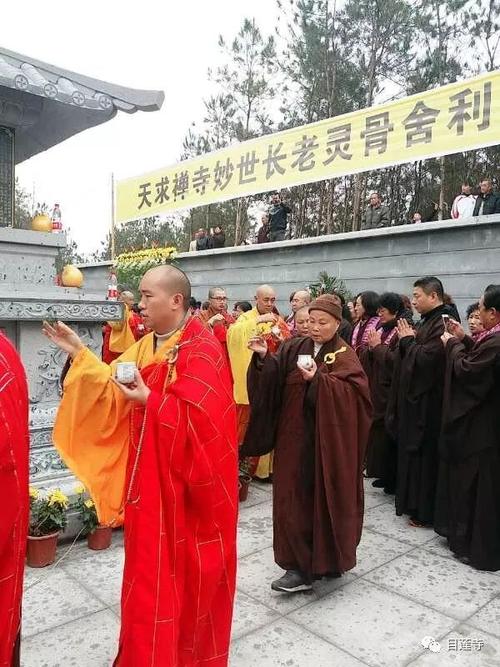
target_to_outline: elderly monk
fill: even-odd
[[[309,338],[295,338],[284,343],[276,355],[269,354],[267,345],[262,337],[254,337],[248,345],[254,353],[249,372],[251,416],[242,452],[247,455],[261,455],[275,448],[275,466],[273,500],[274,551],[276,563],[287,572],[271,585],[274,590],[289,593],[311,589],[314,580],[327,576],[338,576],[356,565],[356,549],[361,536],[364,504],[363,479],[363,466],[372,413],[368,381],[356,354],[337,334],[342,317],[341,310],[330,295],[323,295],[310,304]]]
[[[500,433],[498,415],[500,403],[500,285],[489,285],[480,301],[479,312],[483,331],[474,338],[466,336],[459,322],[450,321],[442,339],[446,349],[446,370],[443,409],[443,423],[440,446],[441,459],[434,530],[448,538],[449,546],[458,558],[481,570],[500,571]]]
[[[290,337],[290,333],[284,320],[273,312],[276,301],[276,295],[274,289],[268,285],[262,285],[257,289],[255,299],[255,307],[250,311],[241,314],[237,321],[228,330],[227,339],[228,349],[234,384],[234,398],[236,402],[238,429],[238,443],[242,442],[247,428],[250,411],[247,387],[247,372],[253,354],[248,348],[249,341],[258,334],[264,336],[270,349],[275,352],[283,340]],[[268,480],[272,474],[272,455],[268,454],[263,457],[254,459],[251,463],[251,473],[256,477],[263,480]]]
[[[208,310],[202,310],[196,315],[199,319],[215,336],[222,346],[229,364],[229,356],[227,350],[227,330],[230,325],[234,323],[234,318],[227,313],[227,298],[225,290],[221,288],[209,288],[208,299]]]
[[[146,329],[141,316],[133,310],[135,299],[134,295],[131,291],[125,290],[119,293],[119,300],[124,303],[124,318],[120,321],[107,323],[104,328],[103,340],[102,359],[105,363],[110,363],[116,359],[146,333]]]
[[[234,592],[236,560],[237,474],[236,420],[229,370],[220,345],[198,320],[189,317],[190,284],[185,274],[173,266],[159,266],[147,272],[141,282],[141,309],[146,325],[153,330],[119,358],[119,362],[134,362],[139,369],[130,385],[119,384],[113,377],[118,362],[108,366],[97,359],[68,327],[58,322],[55,327],[44,324],[45,335],[71,355],[73,362],[64,382],[64,394],[55,424],[53,440],[65,461],[91,492],[102,525],[125,523],[125,566],[122,591],[121,632],[116,667],[191,667],[204,665],[227,666]]]
[[[311,297],[309,291],[305,290],[297,290],[292,296],[290,300],[291,307],[293,312],[287,317],[286,322],[292,335],[298,335],[296,329],[296,314],[298,310],[311,303]]]
[[[0,523],[0,663],[1,667],[17,667],[19,663],[19,645],[21,614],[21,604],[29,509],[28,480],[28,452],[29,444],[28,421],[28,392],[24,369],[15,350],[8,340],[0,332],[0,487],[2,491],[2,505]]]

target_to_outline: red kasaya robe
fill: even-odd
[[[200,310],[195,317],[209,330],[210,330],[221,344],[229,367],[230,369],[230,363],[227,345],[227,330],[235,321],[233,317],[226,312],[219,313],[224,317],[224,322],[216,322],[212,328],[208,324],[208,320],[217,313],[210,308],[205,311]]]
[[[54,440],[65,459],[92,492],[102,522],[113,520],[113,509],[120,506],[120,491],[124,502],[125,550],[120,643],[115,665],[119,667],[223,667],[227,666],[235,583],[236,561],[236,528],[238,501],[236,422],[229,371],[219,343],[195,320],[191,319],[182,332],[152,354],[153,334],[147,336],[121,356],[120,361],[135,360],[151,393],[145,407],[125,402],[109,379],[114,365],[107,367],[86,350],[76,357],[65,381],[65,393],[56,424]],[[93,439],[83,412],[91,408],[92,430],[102,433]],[[179,348],[177,362],[169,363],[169,357],[175,343]],[[113,498],[107,496],[117,479],[121,480]],[[113,453],[113,448],[128,451],[128,457]],[[122,475],[120,460],[126,461],[126,472]],[[80,400],[87,402],[79,409]],[[102,459],[101,471],[96,467]]]
[[[14,648],[20,629],[21,603],[29,510],[29,478],[28,467],[29,443],[28,420],[28,393],[24,369],[14,348],[4,336],[0,333],[0,487],[2,495],[0,518],[0,667],[9,667],[18,663],[13,660]]]

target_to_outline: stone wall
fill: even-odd
[[[413,281],[422,275],[436,275],[442,279],[446,290],[453,296],[462,314],[468,304],[477,299],[486,285],[493,282],[500,283],[500,215],[459,221],[445,221],[288,241],[270,244],[238,247],[194,253],[183,253],[178,256],[178,264],[189,275],[196,299],[205,300],[209,286],[222,286],[226,288],[231,303],[235,300],[244,299],[251,300],[259,283],[269,283],[276,288],[279,299],[279,307],[287,312],[289,294],[294,290],[308,285],[316,280],[319,272],[323,270],[344,280],[352,293],[370,289],[380,292],[387,290],[410,294]],[[102,263],[83,266],[86,289],[105,295],[110,263]]]
[[[44,319],[58,318],[65,321],[73,327],[90,349],[100,355],[102,343],[102,321],[117,320],[123,316],[123,305],[116,302],[106,302],[103,296],[89,293],[82,289],[58,287],[54,283],[56,271],[55,264],[58,250],[66,244],[65,234],[58,235],[2,227],[0,231],[0,330],[8,336],[20,353],[26,372],[29,390],[30,414],[30,481],[37,486],[58,486],[69,492],[74,485],[74,480],[60,459],[52,443],[52,429],[61,394],[60,377],[67,355],[48,340],[42,333],[41,326]]]

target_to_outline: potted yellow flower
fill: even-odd
[[[30,517],[27,550],[27,564],[31,567],[44,567],[54,562],[56,554],[58,535],[66,528],[67,520],[68,498],[58,489],[52,490],[43,496],[36,488],[30,487]]]
[[[86,491],[84,485],[79,485],[74,489],[77,495],[76,508],[83,526],[84,533],[87,537],[87,544],[90,549],[95,550],[101,550],[109,548],[112,538],[112,528],[108,526],[101,526],[99,522],[94,502],[91,498],[86,495]]]

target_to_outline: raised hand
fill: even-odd
[[[44,321],[42,327],[43,334],[53,343],[58,347],[69,354],[73,358],[77,355],[79,351],[85,347],[84,345],[76,333],[64,323],[57,321],[53,324]]]
[[[445,331],[443,335],[441,337],[441,341],[442,341],[444,346],[446,347],[447,344],[450,339],[454,338],[454,336],[450,333],[446,331]]]
[[[449,319],[447,326],[447,332],[453,336],[461,340],[466,336],[465,331],[459,322],[452,319]]]
[[[368,345],[370,349],[373,349],[382,343],[382,341],[381,334],[379,330],[373,330],[368,333],[367,339]]]
[[[258,354],[261,358],[265,357],[268,351],[268,345],[266,340],[261,336],[254,336],[249,340],[248,344],[248,348],[253,352]]]
[[[305,381],[311,381],[314,377],[317,371],[317,365],[314,359],[313,358],[311,368],[306,369],[298,364],[297,365],[302,375],[302,376]]]
[[[133,400],[143,405],[145,405],[149,396],[151,391],[144,382],[139,370],[136,369],[134,373],[134,381],[128,384],[123,384],[112,377],[112,379],[115,384],[122,392],[128,400]]]
[[[278,323],[278,317],[273,313],[268,313],[260,315],[259,315],[257,319],[257,323],[266,323],[270,322],[274,324]]]
[[[403,319],[399,319],[397,323],[399,338],[402,339],[406,337],[415,337],[416,333],[410,325],[407,320]]]
[[[224,317],[221,313],[217,313],[208,320],[208,324],[212,327],[218,322],[225,322]]]

